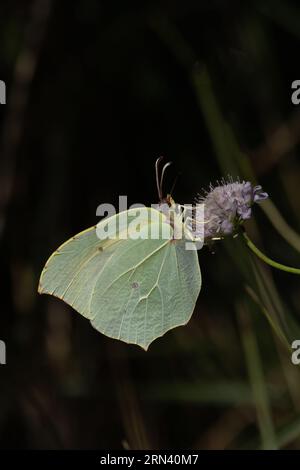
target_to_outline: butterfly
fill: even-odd
[[[156,208],[142,207],[127,210],[103,219],[96,225],[81,232],[65,242],[51,255],[44,267],[40,277],[38,292],[58,297],[90,321],[94,328],[108,337],[137,345],[146,350],[153,341],[171,329],[186,324],[191,318],[201,287],[201,274],[196,249],[186,249],[187,240],[193,245],[193,239],[182,216],[181,206],[177,205],[169,194],[163,199],[162,189],[164,173],[170,162],[164,165],[160,174],[161,156],[155,164],[159,203]]]

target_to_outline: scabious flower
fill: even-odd
[[[197,197],[197,203],[204,203],[204,241],[208,242],[216,238],[221,238],[228,235],[234,235],[237,231],[239,227],[243,222],[251,217],[252,205],[257,202],[258,203],[268,197],[267,193],[263,192],[261,186],[253,186],[249,181],[235,182],[231,181],[222,181],[222,184],[215,187],[211,186],[209,191],[203,196]]]

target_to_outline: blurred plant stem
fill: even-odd
[[[276,438],[271,412],[271,408],[268,395],[265,384],[265,380],[263,371],[258,347],[248,310],[246,304],[239,303],[236,307],[242,342],[243,344],[247,368],[250,381],[255,401],[259,429],[261,437],[263,449],[277,449]]]
[[[261,310],[269,321],[270,325],[273,329],[283,345],[286,347],[289,352],[291,351],[291,347],[286,338],[282,333],[281,329],[276,325],[268,311],[264,306],[259,299],[259,298],[250,286],[246,285],[245,287],[246,291],[249,295],[250,298],[259,306]]]
[[[291,246],[300,253],[300,237],[286,222],[283,218],[278,210],[270,199],[265,201],[261,206],[262,209],[274,227],[277,231],[289,244]]]
[[[243,232],[243,236],[246,242],[246,244],[255,255],[264,262],[274,268],[290,273],[296,274],[300,274],[300,269],[292,267],[290,267],[274,261],[268,257],[257,248],[255,244],[251,241],[246,232]]]

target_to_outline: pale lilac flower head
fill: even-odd
[[[227,235],[232,235],[236,233],[239,227],[243,222],[251,217],[252,206],[255,202],[259,202],[267,198],[268,194],[262,191],[262,186],[254,186],[249,182],[233,182],[232,180],[228,182],[223,181],[221,185],[215,187],[211,186],[209,190],[204,197],[199,197],[197,202],[204,204],[204,237],[205,241],[209,241],[215,238],[221,238]]]

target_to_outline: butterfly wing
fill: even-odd
[[[95,227],[80,233],[62,245],[49,259],[41,275],[39,293],[46,293],[59,297],[88,319],[97,330],[110,337],[137,344],[146,350],[152,341],[170,329],[186,323],[192,314],[201,284],[201,277],[196,251],[185,251],[184,240],[172,241],[172,234],[163,214],[153,209],[140,208],[140,221],[142,238],[134,239],[124,235],[124,231],[130,231],[130,225],[136,215],[136,210],[126,212],[127,218],[120,220],[124,213],[119,214],[100,223],[102,229],[107,228],[106,232],[115,227],[114,222],[118,228],[116,239],[99,239]],[[170,231],[170,238],[161,237],[163,227]],[[149,238],[150,231],[159,235],[155,238]]]

